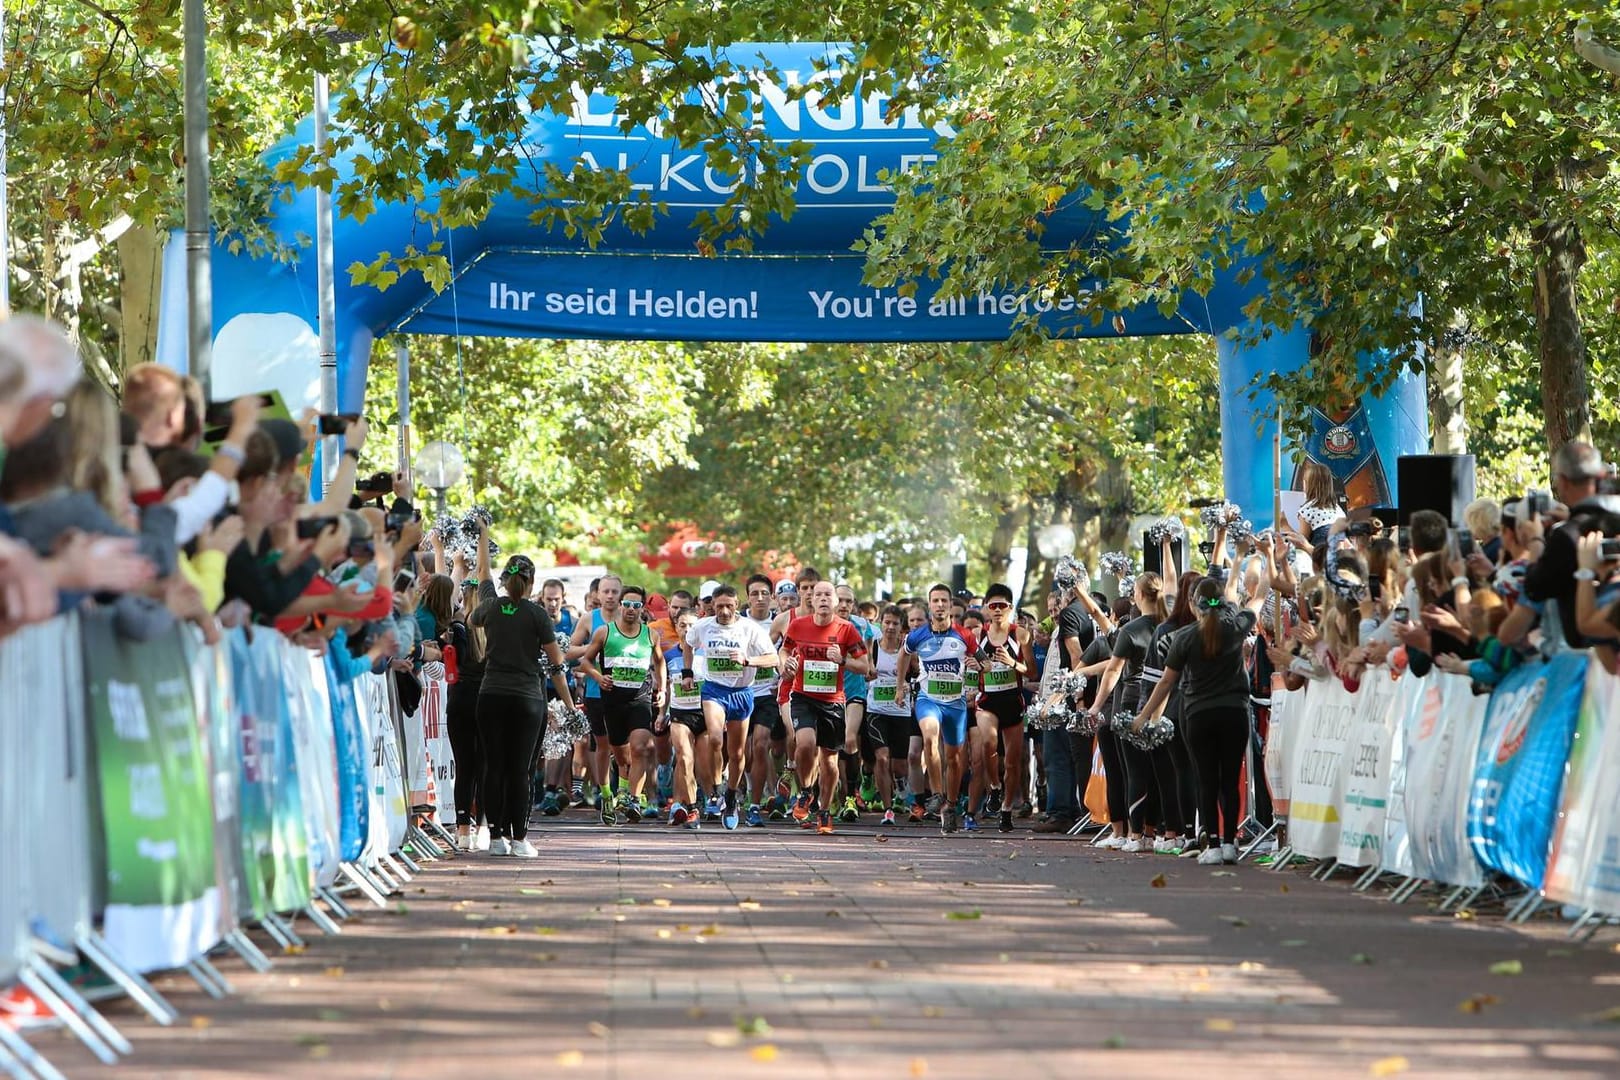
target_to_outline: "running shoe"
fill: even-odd
[[[936,793],[929,798],[926,805],[926,816],[930,818],[939,818],[945,802],[943,795],[939,793]]]
[[[787,807],[778,799],[772,799],[767,817],[771,820],[776,821],[784,820],[787,816]]]
[[[880,798],[875,786],[873,778],[869,775],[864,778],[859,797],[862,803],[868,807],[880,804]]]
[[[1224,862],[1220,847],[1215,846],[1206,849],[1197,856],[1197,865],[1220,865]]]
[[[511,849],[508,840],[504,837],[495,837],[491,839],[488,851],[493,856],[505,856],[511,854]]]
[[[671,827],[680,826],[686,824],[691,815],[688,809],[682,803],[676,802],[671,805],[668,823]]]
[[[839,813],[839,820],[846,823],[853,823],[859,820],[860,812],[853,797],[846,797],[844,804]]]
[[[1116,834],[1111,834],[1096,842],[1094,846],[1107,850],[1122,850],[1127,842],[1126,838],[1120,836]]]
[[[723,795],[716,794],[709,797],[705,806],[705,814],[712,819],[717,819],[722,816],[726,808],[726,801]]]
[[[819,835],[827,835],[832,834],[834,830],[830,813],[823,809],[818,816],[816,828]]]
[[[618,824],[617,816],[615,812],[612,800],[603,793],[598,799],[599,819],[604,826],[613,826]]]
[[[998,831],[1004,834],[1012,832],[1014,827],[1013,822],[1013,811],[1004,809],[1000,812],[999,819]]]
[[[671,791],[673,782],[673,766],[668,764],[656,766],[655,782],[658,789],[662,792]]]
[[[777,783],[777,796],[785,801],[793,798],[796,787],[795,779],[791,771],[780,773]]]
[[[457,832],[456,850],[464,852],[473,852],[476,848],[477,839],[476,830],[470,828],[467,832]]]
[[[812,799],[809,792],[802,792],[792,805],[792,816],[796,821],[803,822],[809,818],[811,811]]]
[[[817,827],[818,822],[816,814],[807,814],[805,817],[797,822],[798,826],[804,830],[810,830]]]
[[[570,802],[574,805],[579,805],[584,802],[583,779],[576,779],[572,781],[570,792]]]
[[[925,817],[925,810],[923,804],[916,802],[912,802],[909,808],[909,819],[913,822],[922,822]]]
[[[512,842],[510,846],[510,854],[515,857],[526,858],[538,858],[538,851],[530,842],[525,839]]]
[[[1160,838],[1154,841],[1153,847],[1154,853],[1167,854],[1179,854],[1182,849],[1180,839]]]
[[[760,807],[756,804],[749,807],[745,822],[749,827],[754,828],[763,827],[764,823]]]
[[[1002,805],[1002,791],[997,788],[992,788],[987,795],[983,809],[983,813],[987,816],[999,813]]]
[[[881,824],[885,826],[892,826],[896,825],[896,817],[893,809],[886,809],[881,820]]]
[[[475,832],[474,850],[488,852],[491,843],[490,832],[487,824],[483,824],[478,826]]]
[[[548,789],[542,798],[539,809],[544,816],[556,816],[561,813],[561,809],[558,794],[554,789]]]
[[[642,808],[638,800],[626,793],[620,796],[618,809],[629,824],[638,824],[642,817]]]
[[[1015,816],[1021,820],[1032,818],[1034,808],[1031,803],[1026,800],[1021,800],[1014,809]]]
[[[699,831],[701,827],[700,819],[699,815],[694,813],[689,816],[688,820],[684,823],[684,828],[690,831]]]
[[[979,831],[979,826],[975,815],[971,814],[967,814],[962,816],[962,822],[961,827],[963,832],[975,832]]]
[[[729,831],[735,830],[739,824],[739,813],[734,799],[727,798],[722,818],[722,826]]]
[[[1238,850],[1235,844],[1223,843],[1220,847],[1221,859],[1224,864],[1235,864],[1238,860]]]
[[[941,835],[948,835],[953,831],[952,824],[952,808],[944,808],[939,818],[940,829]]]

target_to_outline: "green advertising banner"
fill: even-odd
[[[105,839],[105,936],[113,952],[129,967],[144,972],[181,966],[219,941],[219,897],[216,884],[212,805],[207,757],[200,737],[190,671],[177,628],[149,642],[131,642],[117,636],[110,616],[92,615],[82,621],[89,731]]]

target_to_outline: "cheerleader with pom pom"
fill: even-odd
[[[1182,688],[1182,725],[1197,779],[1199,814],[1212,842],[1199,857],[1199,864],[1234,863],[1237,859],[1236,839],[1239,822],[1241,765],[1250,739],[1249,682],[1244,663],[1244,645],[1257,626],[1257,613],[1263,605],[1269,584],[1263,568],[1254,593],[1243,607],[1237,607],[1238,574],[1227,572],[1224,584],[1214,576],[1199,582],[1194,597],[1198,623],[1176,634],[1165,658],[1162,677],[1135,719],[1137,731],[1160,719],[1172,690]],[[1218,547],[1215,557],[1218,566],[1225,562],[1225,552]]]
[[[1116,715],[1125,711],[1133,715],[1141,702],[1143,671],[1154,629],[1170,615],[1164,601],[1162,580],[1157,573],[1147,573],[1135,578],[1133,600],[1140,615],[1121,626],[1114,640],[1111,657],[1100,676],[1098,707]],[[1153,755],[1136,740],[1121,738],[1116,730],[1107,736],[1114,739],[1125,768],[1126,834],[1109,837],[1098,845],[1128,852],[1151,851],[1155,843],[1146,830],[1160,822],[1159,787]]]
[[[512,555],[502,572],[500,593],[491,579],[487,523],[480,523],[476,543],[478,550],[479,603],[467,623],[484,634],[485,668],[477,705],[478,733],[485,760],[484,780],[480,791],[490,828],[490,854],[533,858],[539,854],[527,838],[530,797],[530,766],[548,719],[539,667],[542,656],[549,662],[551,686],[571,719],[576,709],[565,679],[565,660],[551,619],[545,608],[528,599],[537,574],[533,562],[524,555]]]

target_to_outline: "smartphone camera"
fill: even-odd
[[[1620,560],[1620,537],[1604,537],[1600,543],[1599,548],[1600,557],[1605,561]]]
[[[299,539],[308,540],[316,539],[328,528],[337,523],[337,518],[328,516],[299,519],[296,526],[296,534]]]
[[[339,436],[346,433],[348,426],[359,419],[359,414],[323,414],[318,417],[318,433],[322,436]]]
[[[1466,528],[1457,528],[1455,532],[1457,550],[1460,558],[1466,559],[1477,551],[1477,545],[1470,529]]]

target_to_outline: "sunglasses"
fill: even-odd
[[[640,610],[644,607],[644,603],[640,601],[621,601],[621,606],[629,610],[635,611]]]
[[[984,605],[987,610],[997,611],[1010,610],[1012,604],[1005,602],[989,602]]]

